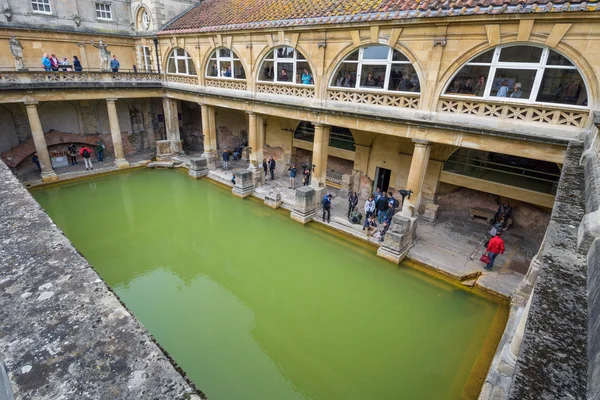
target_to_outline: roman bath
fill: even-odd
[[[219,0],[2,0],[0,10],[0,223],[0,400],[25,399],[583,399],[600,400],[600,175],[598,130],[600,126],[600,9],[597,2],[469,1],[446,2]]]

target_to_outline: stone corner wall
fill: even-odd
[[[0,280],[0,353],[4,359],[15,399],[102,398],[121,399],[140,399],[145,398],[178,399],[204,397],[178,370],[178,368],[161,349],[141,324],[124,306],[83,257],[55,225],[2,161],[0,163]]]

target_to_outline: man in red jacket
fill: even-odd
[[[497,232],[495,236],[488,242],[487,250],[489,253],[490,262],[486,265],[485,270],[492,270],[495,259],[498,254],[504,254],[504,242],[501,236],[501,232]]]

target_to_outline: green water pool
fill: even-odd
[[[375,250],[316,226],[303,226],[289,219],[289,212],[275,211],[255,201],[236,198],[227,190],[205,180],[194,180],[174,170],[143,170],[32,191],[35,198],[121,299],[196,384],[211,400],[258,399],[459,399],[465,397],[464,390],[500,305],[405,266],[399,267],[375,256]]]

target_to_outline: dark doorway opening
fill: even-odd
[[[373,192],[375,192],[376,188],[379,187],[383,193],[388,191],[391,173],[391,170],[379,167],[376,167],[376,178],[374,182]]]

